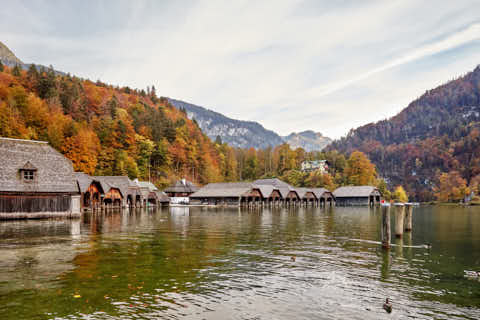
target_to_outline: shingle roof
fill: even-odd
[[[158,191],[154,191],[156,194],[159,202],[164,203],[169,203],[170,201],[170,199],[164,192],[160,191],[156,190]]]
[[[251,185],[254,186],[256,188],[258,188],[262,194],[264,198],[269,198],[272,193],[274,190],[278,190],[278,188],[271,185]]]
[[[285,198],[287,197],[290,191],[296,191],[296,189],[287,183],[277,178],[273,178],[271,179],[260,179],[253,182],[256,185],[268,185],[276,187],[279,191],[282,197]]]
[[[344,186],[346,187],[341,187],[336,189],[333,193],[336,198],[343,197],[367,197],[371,195],[373,191],[377,191],[379,190],[375,187],[371,186]]]
[[[308,188],[296,188],[297,193],[302,200],[305,197],[307,193],[312,192],[313,194],[313,190]],[[316,196],[315,192],[314,195]]]
[[[33,192],[78,193],[79,189],[74,174],[72,163],[65,157],[50,146],[47,142],[15,139],[4,138],[0,138],[0,191],[11,192]],[[20,178],[19,169],[27,169],[35,169],[35,180],[31,182],[26,182]]]
[[[208,184],[200,189],[196,192],[189,196],[195,198],[222,197],[239,197],[252,190],[252,189],[259,188],[251,183],[241,182],[235,183],[212,183]]]
[[[154,184],[148,181],[136,181],[137,185],[141,188],[147,188],[151,191],[157,191],[158,189]]]
[[[324,188],[312,188],[312,190],[317,198],[319,198],[323,197],[325,193],[326,193],[331,196],[333,196],[333,195],[328,189]]]
[[[81,194],[87,191],[93,181],[93,179],[88,175],[82,172],[75,172],[75,176],[79,186]]]
[[[165,192],[178,193],[191,193],[195,192],[199,190],[199,187],[197,186],[193,183],[187,180],[182,179],[177,181],[172,185],[168,187],[163,191]]]
[[[118,188],[124,197],[128,197],[126,196],[131,193],[129,189],[132,187],[137,186],[127,177],[129,176],[92,176],[93,179],[99,181],[105,193],[107,193],[110,188],[115,187],[113,188]]]

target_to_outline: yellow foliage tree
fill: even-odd
[[[406,192],[402,186],[397,186],[393,194],[393,199],[397,202],[408,202],[408,197],[406,193]]]
[[[358,151],[354,151],[348,160],[344,173],[348,184],[359,186],[362,185],[374,185],[376,178],[376,172],[375,165],[371,163],[367,156],[362,152]]]

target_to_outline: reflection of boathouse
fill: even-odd
[[[4,219],[29,218],[63,217],[80,216],[80,197],[71,162],[46,142],[14,139],[0,138],[0,218]]]
[[[365,206],[379,204],[381,200],[381,195],[377,187],[370,186],[347,186],[338,188],[333,192],[337,205],[342,206]]]

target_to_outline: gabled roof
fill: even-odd
[[[153,191],[156,193],[158,201],[162,203],[169,203],[170,201],[170,199],[164,192],[160,191],[156,190],[158,191]]]
[[[157,191],[158,189],[154,184],[148,181],[135,181],[140,188],[148,188],[149,191]]]
[[[333,196],[333,195],[328,189],[324,188],[312,188],[312,190],[317,198],[320,198],[326,195],[324,194],[326,193],[331,196]]]
[[[263,198],[269,198],[274,190],[276,190],[280,192],[278,188],[271,185],[259,185],[253,184],[254,187],[258,188],[263,196]]]
[[[292,186],[285,182],[277,178],[272,178],[270,179],[260,179],[253,182],[256,185],[268,185],[276,187],[279,191],[282,197],[282,198],[286,198],[291,191],[295,191],[296,193],[296,189]]]
[[[105,193],[107,193],[110,188],[118,188],[123,196],[125,197],[130,193],[129,189],[132,187],[137,187],[138,189],[138,186],[129,179],[128,176],[92,176],[93,179],[99,181]]]
[[[72,163],[68,159],[58,152],[46,142],[5,138],[0,138],[0,191],[9,192],[35,192],[58,193],[78,193],[79,189],[74,174]],[[35,170],[35,180],[31,182],[26,182],[20,177],[19,173],[20,169]]]
[[[168,187],[164,190],[164,192],[177,193],[191,193],[195,192],[199,190],[199,187],[197,186],[193,183],[187,180],[183,179],[179,180],[177,180],[174,184]]]
[[[312,189],[306,188],[296,188],[297,193],[302,200],[306,195],[306,194],[310,192],[314,194],[314,196],[318,198],[316,194],[314,193]]]
[[[222,197],[240,197],[249,192],[253,189],[259,189],[261,193],[260,187],[247,182],[238,182],[234,183],[212,183],[208,184],[200,189],[196,192],[189,196],[195,198]]]
[[[75,176],[78,183],[79,188],[81,193],[83,193],[87,191],[93,181],[93,179],[88,175],[82,172],[75,172]]]
[[[377,191],[379,190],[375,187],[371,186],[344,186],[346,187],[341,187],[336,189],[333,193],[336,198],[343,197],[368,197],[375,191],[379,192]]]

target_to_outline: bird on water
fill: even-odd
[[[392,306],[390,302],[389,303],[389,298],[386,298],[386,302],[383,304],[383,308],[387,313],[391,313],[392,311]]]
[[[296,261],[296,257],[294,256],[292,256],[291,259],[292,262],[295,262]]]

